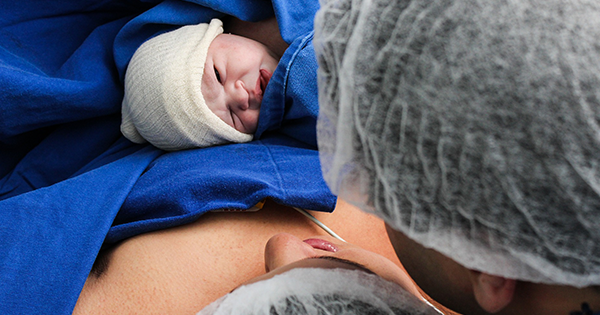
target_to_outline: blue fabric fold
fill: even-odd
[[[336,201],[329,191],[322,177],[310,175],[320,173],[320,165],[317,151],[300,146],[296,147],[288,146],[293,140],[280,136],[248,143],[176,152],[164,155],[154,161],[140,178],[125,201],[106,239],[106,243],[113,243],[134,235],[157,229],[162,229],[192,222],[208,211],[225,209],[234,210],[248,209],[264,199],[269,198],[279,203],[312,210],[331,211],[335,205]]]
[[[14,136],[45,127],[116,113],[119,111],[122,94],[122,84],[116,75],[112,47],[115,36],[128,20],[128,14],[135,14],[135,9],[116,1],[108,2],[104,6],[91,11],[97,1],[55,1],[41,4],[35,1],[16,1],[3,4],[3,8],[0,12],[0,82],[2,89],[0,96],[0,143],[15,143]]]
[[[290,137],[308,144],[316,149],[316,119],[318,115],[317,84],[317,67],[315,54],[312,44],[313,32],[311,31],[293,41],[282,57],[269,83],[261,107],[259,122],[255,137],[260,137],[264,134],[274,130]]]
[[[24,0],[5,3],[0,11],[0,122],[0,207],[3,217],[0,228],[0,314],[42,313],[61,314],[70,313],[100,247],[138,234],[188,223],[209,211],[226,208],[246,209],[266,197],[282,204],[323,211],[333,211],[335,199],[322,179],[316,146],[315,125],[318,111],[316,77],[316,61],[312,47],[312,22],[318,7],[318,0],[204,0],[200,1],[62,0],[47,2]],[[265,91],[256,140],[250,143],[168,153],[147,145],[136,145],[126,140],[119,132],[123,74],[134,51],[147,39],[182,25],[200,23],[226,15],[233,15],[243,20],[256,21],[276,15],[283,38],[290,44]]]
[[[83,174],[56,184],[7,199],[0,202],[4,220],[0,224],[0,264],[2,268],[0,275],[0,311],[4,314],[71,314],[91,266],[120,206],[144,169],[160,152],[149,147],[137,149],[123,158]]]

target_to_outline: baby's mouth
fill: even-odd
[[[270,80],[272,75],[269,71],[264,69],[260,69],[259,74],[260,72],[259,78],[259,82],[261,93],[261,95],[263,95]]]

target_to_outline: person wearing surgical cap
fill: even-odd
[[[161,34],[145,42],[135,52],[125,73],[121,131],[126,138],[135,143],[150,143],[158,148],[169,151],[199,148],[228,143],[241,143],[251,141],[256,130],[262,97],[280,58],[264,44],[246,37],[230,34],[223,34],[223,21],[214,18],[210,23],[184,26],[173,31]]]
[[[449,1],[370,1],[325,0],[315,20],[315,47],[319,64],[319,102],[318,141],[324,177],[335,195],[384,219],[397,255],[417,284],[432,298],[452,309],[465,314],[588,314],[600,311],[600,3],[593,1],[530,0],[510,1],[465,0]]]
[[[435,309],[429,306],[402,267],[387,236],[383,221],[340,200],[332,213],[312,211],[312,219],[296,210],[268,200],[260,211],[233,214],[228,212],[210,212],[191,224],[140,234],[101,250],[83,287],[72,314],[118,314],[122,313],[193,314],[203,310],[204,314],[272,314],[268,311],[272,305],[281,315],[301,304],[309,311],[313,306],[329,312],[324,314],[392,314],[397,310],[419,310],[420,314],[436,314]],[[208,310],[203,309],[219,299]]]

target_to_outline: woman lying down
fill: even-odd
[[[322,311],[350,314],[403,314],[436,313],[422,301],[419,293],[402,268],[389,242],[383,222],[340,201],[333,213],[315,213],[316,218],[342,236],[348,243],[330,236],[313,222],[292,209],[270,202],[259,212],[239,213],[208,213],[192,224],[140,235],[126,240],[100,253],[79,297],[73,314],[105,314],[109,313],[146,314],[219,314],[316,314]],[[223,116],[219,108],[232,109],[234,90],[227,90],[227,83],[240,68],[240,63],[223,62],[223,58],[229,56],[238,61],[249,57],[248,50],[241,56],[234,50],[215,52],[223,39],[230,39],[231,35],[221,35],[220,21],[214,19],[210,25],[202,25],[191,28],[203,44],[203,59],[193,64],[203,70],[192,77],[194,99],[204,105],[203,117],[183,126],[204,126],[194,141],[180,135],[190,134],[177,128],[165,128],[176,122],[167,113],[179,113],[187,102],[156,103],[151,100],[164,99],[154,94],[158,87],[145,81],[127,81],[122,130],[133,142],[147,141],[164,150],[175,150],[221,144],[223,129],[235,133],[253,134],[258,116],[248,116],[251,108],[256,115],[260,106],[252,97],[244,97],[244,111]],[[250,71],[242,71],[253,75],[249,82],[257,82],[258,95],[264,90],[279,54],[262,54],[266,59],[256,58]],[[147,63],[136,72],[136,62],[128,68],[127,78],[135,78],[139,74],[164,74],[174,63],[159,68],[165,71],[147,71]],[[266,52],[265,47],[244,40],[259,51]],[[206,117],[222,128],[210,129]],[[136,82],[143,93],[126,93],[139,90],[128,83]],[[188,36],[177,37],[178,42],[187,43]],[[172,32],[156,38],[167,38],[179,33]],[[179,57],[182,50],[170,50]],[[164,95],[185,95],[177,92]],[[197,35],[196,28],[203,28]]]
[[[437,314],[434,309],[421,302],[417,289],[401,267],[390,244],[382,221],[340,200],[334,213],[313,213],[316,218],[346,240],[346,243],[328,235],[314,223],[294,210],[268,201],[261,211],[242,213],[208,213],[192,224],[135,236],[101,252],[84,286],[74,310],[74,314],[104,314],[113,313],[142,314],[194,314],[202,310],[201,314],[317,314],[315,307],[332,312],[336,308],[349,308],[351,314],[405,314],[398,310],[409,310],[411,314]]]

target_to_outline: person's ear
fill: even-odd
[[[500,311],[512,301],[516,286],[516,280],[500,277],[472,270],[469,270],[470,279],[473,287],[474,296],[481,307],[486,311],[490,313],[494,313]]]

